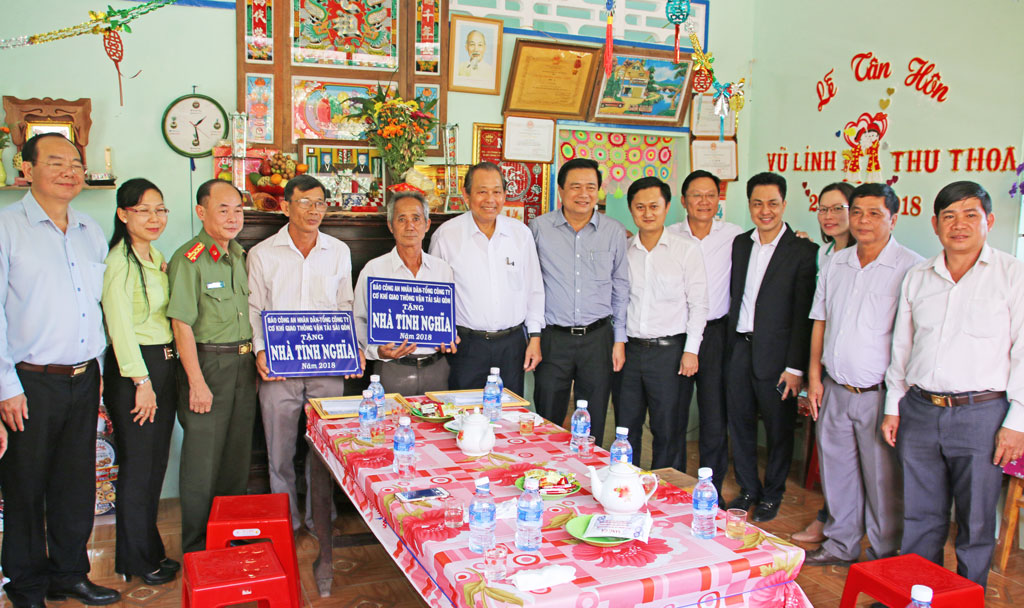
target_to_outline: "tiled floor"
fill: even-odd
[[[317,540],[304,531],[298,536],[297,548],[305,603],[315,607],[362,608],[421,607],[426,605],[384,550],[378,545],[335,548],[334,554],[334,584],[332,597],[319,598],[312,574],[312,563],[317,553]],[[174,583],[153,588],[147,587],[137,580],[130,584],[122,582],[113,571],[114,525],[102,524],[96,527],[90,544],[91,578],[98,583],[112,586],[122,591],[123,599],[117,606],[143,606],[147,608],[167,608],[180,605],[181,592],[180,577]],[[796,482],[793,473],[779,516],[762,528],[785,538],[804,527],[820,507],[823,499],[820,492],[803,490]],[[845,581],[847,567],[805,566],[797,580],[817,608],[837,607]],[[1017,550],[1012,554],[1006,576],[991,573],[986,595],[987,607],[995,608],[1024,606],[1024,552]],[[176,500],[165,501],[160,516],[160,526],[169,557],[181,559],[179,507]],[[342,506],[335,527],[335,536],[369,531],[358,515]],[[692,476],[696,471],[696,443],[690,441],[688,471]],[[725,481],[725,498],[733,498],[737,490],[731,475]],[[955,564],[951,542],[947,546],[946,565]],[[78,602],[71,600],[50,605],[65,607],[80,606]],[[862,594],[858,606],[870,606],[871,600]],[[11,606],[0,592],[0,608]]]

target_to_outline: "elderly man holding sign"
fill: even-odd
[[[416,190],[394,191],[387,205],[387,225],[395,238],[396,246],[389,253],[369,261],[360,273],[355,290],[355,318],[359,344],[373,364],[373,373],[379,374],[385,390],[406,395],[419,395],[429,391],[448,390],[449,365],[443,353],[456,351],[453,274],[451,267],[444,261],[423,251],[423,241],[430,224],[429,207],[422,193]]]

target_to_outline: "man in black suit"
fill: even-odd
[[[778,174],[765,172],[753,176],[747,183],[748,206],[755,229],[735,237],[732,248],[731,299],[729,322],[731,348],[728,357],[726,392],[728,424],[731,437],[735,472],[742,493],[729,504],[729,508],[749,509],[760,502],[752,518],[755,522],[769,521],[777,515],[792,458],[796,400],[807,365],[812,324],[809,318],[815,287],[817,245],[796,235],[782,220],[786,205],[786,180]],[[765,426],[768,456],[764,484],[759,480],[757,462],[757,424],[759,414]]]

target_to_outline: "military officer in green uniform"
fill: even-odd
[[[196,195],[196,212],[203,225],[202,232],[177,250],[169,262],[170,299],[167,309],[180,359],[178,418],[184,432],[182,445],[179,486],[182,517],[182,550],[186,552],[205,549],[205,529],[214,496],[244,494],[247,487],[254,419],[257,409],[257,375],[251,341],[252,333],[248,315],[248,282],[243,249],[234,239],[243,226],[242,195],[231,183],[211,179],[200,186]]]

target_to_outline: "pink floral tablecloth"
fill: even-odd
[[[531,606],[565,608],[627,607],[674,608],[697,606],[704,608],[744,607],[805,608],[811,605],[795,580],[804,560],[804,550],[749,525],[744,540],[728,540],[724,535],[724,514],[719,512],[719,534],[712,542],[693,538],[689,527],[692,519],[690,494],[663,481],[648,506],[655,523],[648,543],[634,541],[605,549],[576,541],[563,528],[566,521],[579,514],[603,512],[590,491],[587,464],[599,467],[607,464],[607,451],[595,450],[594,458],[583,461],[568,452],[569,433],[549,421],[537,426],[533,437],[520,437],[517,425],[505,421],[496,429],[497,441],[492,454],[478,458],[465,457],[456,446],[455,436],[437,424],[414,421],[418,459],[415,476],[406,480],[392,473],[391,424],[386,446],[373,446],[356,439],[357,420],[323,420],[308,406],[307,434],[335,477],[386,549],[429,605],[437,607]],[[572,582],[524,593],[508,581],[493,584],[483,580],[483,556],[468,551],[468,524],[457,530],[445,527],[440,501],[428,500],[404,504],[394,498],[397,491],[440,486],[468,505],[475,477],[489,476],[496,503],[515,499],[520,493],[513,483],[527,470],[538,466],[574,472],[584,488],[577,494],[545,502],[543,540],[540,552],[520,552],[514,545],[515,519],[497,521],[496,540],[509,549],[508,573],[555,564],[574,566],[577,576]]]

